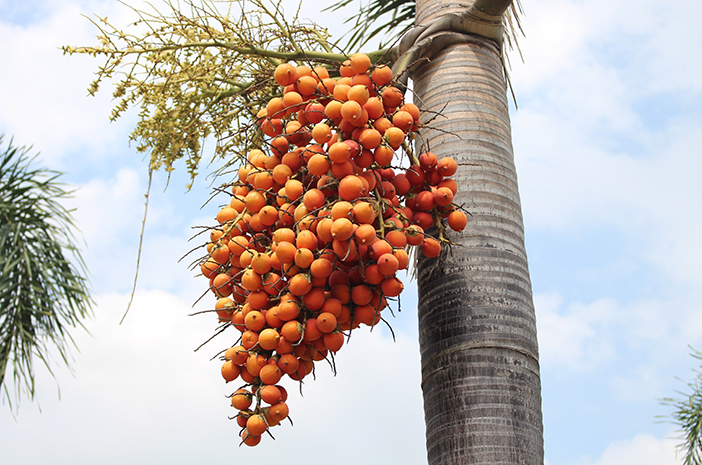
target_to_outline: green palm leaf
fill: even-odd
[[[370,0],[344,22],[353,24],[345,50],[356,50],[366,44],[380,33],[384,33],[385,43],[381,43],[380,48],[384,48],[406,32],[414,25],[415,13],[415,0]],[[514,0],[504,16],[503,24],[505,31],[504,39],[509,50],[517,48],[521,56],[518,43],[518,37],[525,35],[519,18],[523,15],[523,11],[520,0]],[[338,10],[352,4],[354,0],[339,0],[325,10]]]
[[[406,32],[413,26],[415,14],[415,0],[392,0],[388,1],[372,0],[344,22],[354,22],[345,50],[357,50],[383,31],[386,43],[381,43],[380,48],[384,48],[387,44]],[[337,10],[351,4],[354,0],[340,0],[326,9]]]
[[[82,325],[81,320],[89,315],[92,303],[84,275],[85,267],[75,243],[74,228],[71,212],[59,202],[71,195],[58,180],[61,173],[41,168],[32,168],[33,158],[28,157],[26,148],[13,147],[11,141],[0,155],[0,386],[12,409],[13,399],[19,401],[23,393],[32,400],[35,393],[35,361],[39,360],[51,373],[51,349],[55,349],[63,363],[68,363],[68,350],[73,341],[67,329]],[[16,394],[11,395],[6,377],[11,372]],[[4,138],[0,134],[0,145]]]
[[[698,465],[702,464],[702,371],[695,370],[696,378],[691,382],[687,384],[690,389],[690,393],[678,392],[682,396],[678,398],[665,398],[661,400],[663,404],[672,408],[672,412],[670,416],[673,423],[679,426],[681,435],[682,443],[678,445],[678,450],[683,453],[683,465]],[[702,352],[693,349],[692,356],[702,362]]]

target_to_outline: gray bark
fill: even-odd
[[[441,157],[452,156],[459,162],[459,171],[454,176],[460,188],[454,202],[464,205],[471,214],[466,231],[450,236],[456,245],[435,259],[420,259],[418,263],[419,300],[419,331],[428,459],[430,464],[543,464],[543,439],[540,380],[534,307],[524,241],[524,231],[513,155],[507,97],[499,49],[495,42],[478,36],[473,36],[464,44],[451,45],[432,57],[429,63],[419,65],[412,71],[415,99],[427,120],[433,111],[443,113],[431,123],[432,129],[422,129],[419,144]],[[417,25],[427,24],[448,11],[459,12],[468,4],[436,0],[417,1]]]

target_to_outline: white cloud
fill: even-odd
[[[624,234],[631,250],[672,279],[699,287],[702,283],[702,272],[697,265],[702,259],[702,248],[694,238],[702,236],[702,218],[697,207],[702,197],[697,181],[702,174],[700,120],[692,109],[700,98],[699,85],[690,69],[702,71],[702,60],[687,53],[684,47],[662,46],[677,37],[676,43],[690,43],[689,32],[666,12],[665,6],[648,2],[645,8],[631,2],[612,6],[611,2],[559,3],[547,1],[528,6],[526,18],[527,38],[523,40],[528,64],[515,66],[513,81],[516,91],[527,103],[513,115],[514,139],[527,231],[554,231],[561,234],[613,228]],[[647,69],[665,72],[665,76],[651,75]],[[680,59],[667,68],[671,54]],[[539,54],[529,57],[531,47]],[[567,33],[559,32],[563,25],[569,29]],[[557,54],[562,47],[568,53]]]
[[[612,317],[617,303],[604,299],[588,305],[578,304],[571,304],[563,311],[563,300],[558,294],[537,294],[534,298],[537,315],[537,321],[540,357],[543,366],[552,368],[565,367],[575,371],[589,371],[598,366],[611,357],[614,350],[613,341],[602,338],[601,329]]]
[[[95,43],[96,30],[82,14],[91,14],[90,10],[83,10],[76,2],[61,2],[50,9],[51,14],[23,26],[0,22],[0,43],[16,45],[4,47],[0,51],[0,60],[7,65],[3,74],[3,85],[0,89],[0,98],[4,102],[0,111],[0,129],[9,134],[13,134],[20,145],[32,145],[52,167],[63,168],[77,162],[82,156],[89,157],[104,153],[107,148],[127,146],[123,139],[129,123],[125,120],[109,125],[111,92],[102,92],[95,98],[87,98],[87,89],[100,60],[83,56],[64,56],[59,48],[63,45]],[[72,160],[65,158],[70,153]]]
[[[622,398],[631,398],[633,392],[652,399],[665,383],[655,380],[660,369],[667,366],[691,345],[699,345],[702,340],[702,325],[692,323],[699,322],[701,309],[698,298],[694,295],[683,296],[677,300],[641,299],[623,303],[610,298],[601,298],[588,302],[567,302],[557,293],[534,295],[541,360],[544,369],[559,369],[566,368],[575,372],[594,372],[611,363],[617,363],[634,353],[640,359],[627,370],[619,373],[610,382]],[[641,386],[649,387],[647,393],[642,392]],[[640,386],[632,390],[632,386]]]
[[[290,451],[302,447],[307,461],[332,460],[339,464],[373,463],[397,460],[407,463],[425,463],[423,414],[420,401],[417,335],[398,332],[395,343],[385,331],[358,330],[336,360],[338,375],[334,378],[325,362],[318,364],[316,380],[306,379],[301,398],[296,383],[286,381],[294,427],[287,423],[271,430],[278,440],[267,440],[257,448],[238,447],[237,426],[226,418],[233,413],[226,397],[237,386],[227,386],[220,377],[218,361],[209,361],[217,352],[235,342],[231,330],[196,352],[192,350],[213,333],[216,324],[212,316],[187,317],[191,310],[187,303],[161,291],[139,292],[134,306],[122,327],[117,324],[126,305],[127,295],[99,295],[96,317],[87,324],[92,336],[79,331],[73,332],[80,350],[73,364],[75,377],[69,376],[64,368],[56,368],[63,397],[58,401],[50,378],[42,374],[38,380],[41,415],[28,404],[20,413],[16,423],[6,414],[0,422],[0,433],[4,439],[3,460],[8,463],[39,464],[50,460],[57,464],[124,463],[139,455],[138,462],[150,460],[173,463],[192,463],[228,460],[249,461],[265,456],[271,463],[290,458]],[[37,437],[42,437],[42,448],[33,447]],[[350,442],[363,447],[349,447]]]
[[[600,457],[595,460],[587,459],[577,462],[578,465],[618,465],[625,464],[648,465],[679,465],[683,462],[676,457],[676,441],[668,438],[660,439],[648,434],[639,434],[630,439],[614,441],[605,449]]]

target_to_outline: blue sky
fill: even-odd
[[[700,213],[702,162],[702,93],[699,19],[702,5],[690,0],[678,4],[673,12],[665,1],[537,0],[524,3],[526,36],[520,43],[526,63],[512,56],[512,80],[520,109],[512,111],[513,132],[540,340],[546,458],[548,465],[676,464],[674,426],[656,419],[668,412],[658,401],[684,388],[695,366],[688,345],[702,349],[702,217]],[[282,426],[273,440],[252,449],[238,447],[217,364],[209,361],[222,344],[193,352],[215,327],[207,318],[187,317],[204,286],[178,259],[190,248],[191,226],[211,223],[214,211],[200,209],[210,190],[204,178],[187,194],[182,169],[176,172],[166,191],[163,175],[154,180],[137,296],[124,325],[118,326],[131,289],[147,179],[144,161],[126,141],[135,115],[109,124],[111,104],[108,88],[93,99],[85,92],[98,62],[86,57],[63,57],[58,46],[94,44],[95,30],[81,14],[107,16],[116,24],[126,24],[130,12],[116,2],[102,0],[53,2],[0,0],[0,60],[4,68],[0,82],[0,130],[21,145],[33,145],[44,165],[67,172],[64,179],[80,188],[71,204],[86,243],[85,253],[98,306],[87,326],[92,334],[74,333],[81,352],[74,353],[73,372],[58,367],[59,401],[55,382],[42,371],[37,406],[25,402],[16,420],[7,411],[0,421],[1,463],[125,463],[168,462],[177,464],[256,459],[270,464],[282,460],[287,449],[314,438],[307,460],[314,462],[336,456],[334,463],[426,463],[416,330],[416,286],[408,284],[401,314],[393,321],[397,342],[384,330],[358,335],[338,356],[336,378],[321,366],[316,381],[305,383],[304,396],[291,395],[294,426]],[[339,16],[315,12],[316,3],[306,2],[302,13],[335,31],[344,30]]]

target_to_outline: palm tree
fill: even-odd
[[[458,246],[436,259],[420,259],[418,265],[419,299],[419,334],[429,464],[476,463],[543,463],[540,379],[534,307],[524,242],[524,231],[512,147],[508,105],[500,49],[492,39],[471,35],[464,43],[446,48],[412,72],[415,95],[427,113],[440,111],[444,117],[435,118],[431,128],[421,133],[425,147],[435,152],[439,158],[450,155],[456,158],[460,167],[455,179],[462,186],[457,203],[463,203],[472,214],[468,227],[452,239]],[[452,2],[438,1],[417,2],[417,25],[431,24],[438,17],[451,11]],[[490,12],[500,24],[504,9]],[[508,2],[478,2],[488,6]]]
[[[460,165],[455,178],[461,187],[456,199],[472,214],[467,229],[450,237],[456,245],[435,259],[418,259],[419,333],[428,459],[430,464],[497,463],[543,464],[543,439],[540,380],[535,315],[524,241],[524,230],[512,146],[502,47],[504,15],[512,0],[476,0],[470,7],[447,0],[395,1],[391,4],[374,0],[356,17],[356,33],[349,39],[356,44],[391,28],[402,29],[412,5],[415,9],[415,26],[401,41],[395,68],[398,72],[409,65],[415,97],[426,117],[433,120],[429,128],[420,131],[422,151],[431,149],[438,157],[453,156]],[[361,18],[379,19],[391,17],[384,25],[375,28]]]
[[[71,214],[60,202],[71,194],[57,180],[61,173],[31,166],[34,159],[27,157],[27,149],[14,147],[11,140],[0,155],[0,387],[11,408],[14,400],[19,401],[23,393],[32,400],[35,394],[35,362],[38,358],[51,373],[51,356],[55,350],[64,363],[68,363],[69,345],[72,340],[68,331],[73,327],[82,326],[81,320],[88,315],[92,304],[84,275],[85,270],[72,233],[73,225]],[[14,396],[9,390],[7,376],[11,372],[14,383]],[[0,134],[0,145],[4,138]]]

